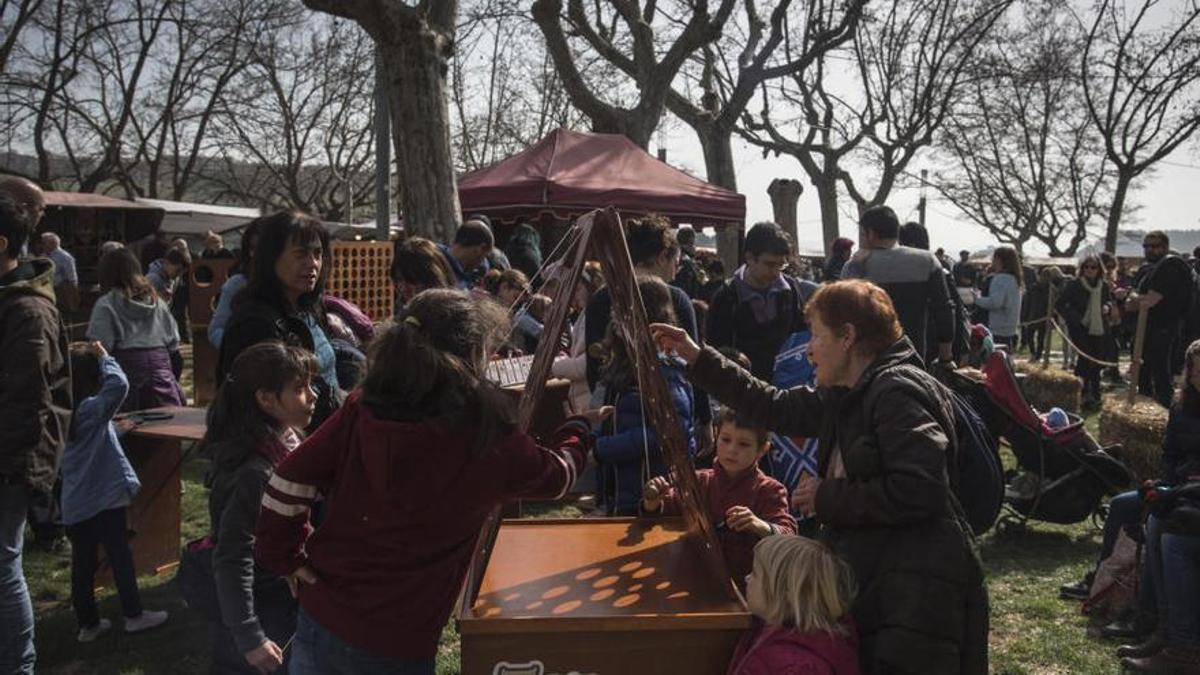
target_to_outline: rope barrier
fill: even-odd
[[[1069,338],[1066,331],[1063,330],[1058,321],[1052,321],[1051,324],[1054,329],[1062,337],[1064,341],[1076,351],[1077,355],[1103,367],[1119,367],[1121,363],[1107,361],[1091,356],[1083,350]]]

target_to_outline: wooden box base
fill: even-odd
[[[749,615],[731,583],[717,583],[688,538],[681,519],[603,519],[505,521],[500,528],[474,605],[459,612],[463,674],[475,675],[577,673],[607,674],[678,673],[723,675],[739,639],[749,624]]]

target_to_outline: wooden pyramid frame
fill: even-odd
[[[561,336],[566,326],[567,312],[589,255],[600,262],[612,299],[612,325],[630,345],[640,383],[644,415],[657,431],[660,447],[669,471],[668,478],[680,493],[683,517],[690,538],[719,586],[727,590],[730,596],[744,602],[730,577],[718,544],[716,535],[700,493],[695,473],[666,382],[659,368],[657,347],[652,338],[618,211],[610,207],[588,213],[578,219],[566,236],[575,237],[563,254],[563,274],[544,325],[544,336]],[[537,348],[518,408],[518,426],[524,433],[529,430],[558,348],[557,340],[543,339]],[[500,509],[495,509],[489,516],[477,542],[462,597],[462,611],[469,611],[475,602],[501,523]]]

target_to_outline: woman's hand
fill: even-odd
[[[244,654],[245,659],[257,672],[268,675],[279,669],[283,663],[283,653],[281,648],[271,640],[266,640],[264,643]]]
[[[803,474],[792,496],[792,507],[807,517],[815,515],[816,498],[816,494],[822,481],[808,474]]]
[[[773,532],[770,524],[755,515],[747,506],[733,506],[725,513],[725,523],[730,530],[738,532],[749,532],[760,538],[768,536]]]
[[[98,358],[104,358],[110,356],[104,347],[102,342],[98,341],[93,341],[89,344]]]
[[[592,429],[597,427],[606,419],[612,415],[615,409],[613,406],[603,406],[600,408],[587,410],[579,415],[586,419]]]
[[[293,597],[297,597],[298,589],[300,583],[311,585],[317,583],[318,579],[314,571],[309,566],[302,566],[296,570],[286,578],[289,588]]]
[[[673,353],[690,365],[694,363],[699,356],[700,348],[691,338],[685,330],[669,324],[655,323],[650,325],[650,330],[658,347],[664,351]]]

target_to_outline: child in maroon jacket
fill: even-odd
[[[379,672],[433,673],[438,640],[466,574],[473,548],[488,512],[505,501],[520,498],[554,499],[566,494],[586,460],[592,426],[609,411],[595,411],[566,421],[544,449],[514,427],[505,395],[481,378],[488,353],[507,333],[507,315],[500,306],[459,291],[440,289],[423,292],[408,304],[406,317],[374,340],[362,388],[276,468],[264,492],[256,534],[256,557],[265,568],[290,577],[300,604],[288,673]],[[325,496],[323,520],[314,532],[309,523],[309,507],[318,494]]]
[[[727,566],[735,581],[741,586],[751,569],[754,548],[760,539],[773,534],[796,534],[796,522],[789,512],[786,488],[779,482],[763,473],[758,467],[759,461],[769,448],[768,431],[745,423],[730,409],[723,409],[720,416],[713,469],[701,469],[696,472],[702,498],[705,502],[718,535]],[[681,506],[678,494],[665,477],[655,477],[643,489],[642,512],[647,515],[656,514],[679,515]]]
[[[753,571],[747,579],[747,606],[755,617],[752,629],[740,640],[727,675],[859,675],[857,635],[853,624],[848,617],[854,591],[849,567],[821,543],[804,537],[788,536],[769,536],[755,545]]]

